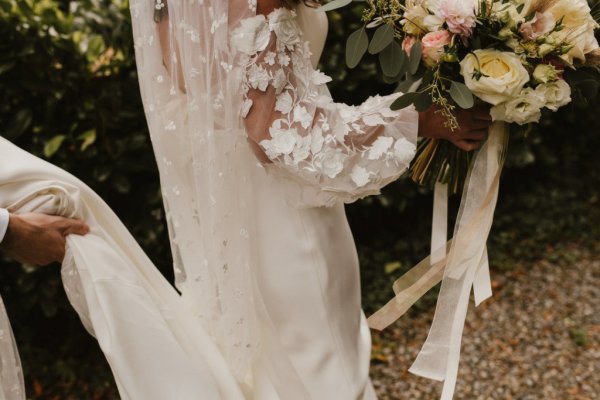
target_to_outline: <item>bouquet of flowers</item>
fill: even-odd
[[[585,68],[598,68],[600,56],[595,32],[600,11],[600,2],[596,1],[591,8],[586,0],[368,0],[363,17],[364,26],[350,35],[347,44],[347,63],[351,67],[358,65],[366,52],[377,54],[386,81],[398,84],[398,91],[404,93],[391,107],[397,110],[412,105],[422,112],[434,105],[445,118],[447,127],[453,130],[459,128],[455,112],[457,108],[470,109],[477,101],[489,104],[493,121],[503,121],[526,132],[529,124],[539,122],[544,109],[555,111],[571,102],[573,97],[598,93],[598,80],[587,78]],[[448,183],[452,192],[460,191],[471,162],[471,155],[444,141],[426,139],[421,142],[412,170],[413,181],[431,186],[437,182]],[[330,9],[347,4],[350,0],[336,0],[324,6]],[[375,33],[369,38],[368,30]]]

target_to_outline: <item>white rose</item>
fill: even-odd
[[[266,18],[262,15],[258,15],[254,17],[248,18],[242,20],[239,27],[235,29],[232,35],[232,44],[235,49],[243,53],[251,55],[261,51],[265,50],[270,40],[270,33]]]
[[[594,34],[594,30],[599,27],[593,18],[587,0],[558,0],[547,10],[553,15],[556,20],[563,18],[564,29],[560,31],[551,34],[558,42],[565,41],[574,47],[562,58],[566,61],[572,64],[575,59],[585,62],[585,55],[598,48],[599,46]]]
[[[571,102],[571,88],[568,83],[561,79],[554,82],[551,82],[537,86],[536,91],[541,99],[545,102],[545,107],[553,111],[555,111]]]
[[[542,84],[557,80],[559,78],[559,74],[557,70],[553,65],[547,64],[540,64],[536,66],[536,67],[533,73],[533,78],[536,83]]]
[[[461,73],[465,80],[466,84],[477,97],[491,104],[496,105],[513,98],[518,95],[525,85],[530,80],[529,73],[522,64],[521,60],[517,55],[507,52],[502,52],[495,50],[478,50],[466,56],[461,63]],[[477,73],[483,74],[477,79]]]
[[[518,10],[518,5],[511,2],[507,3],[494,2],[492,9],[492,13],[494,17],[504,23],[507,27],[512,28],[516,27],[517,25],[525,20],[525,18]]]
[[[430,32],[435,32],[441,30],[445,21],[444,20],[443,18],[442,18],[437,15],[427,15],[423,20],[423,24],[426,29]]]
[[[543,100],[537,91],[531,88],[527,88],[522,90],[519,96],[508,101],[497,105],[493,107],[490,112],[493,120],[515,123],[522,125],[539,121],[541,117],[541,110],[544,106]]]
[[[284,7],[283,8],[279,8],[274,11],[268,16],[269,22],[269,29],[274,32],[278,40],[289,49],[300,42],[300,31],[296,21],[296,13]]]

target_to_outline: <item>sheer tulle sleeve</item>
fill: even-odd
[[[383,97],[372,97],[358,107],[334,102],[325,84],[332,79],[311,66],[309,45],[304,41],[294,12],[281,7],[267,16],[260,15],[243,20],[233,34],[232,42],[240,54],[244,101],[241,113],[245,120],[246,130],[258,156],[268,168],[278,170],[301,184],[323,192],[322,203],[350,202],[378,192],[382,187],[395,180],[406,170],[415,153],[418,127],[418,113],[413,109],[392,112],[389,105],[399,94]]]

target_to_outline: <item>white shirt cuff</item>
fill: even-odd
[[[1,209],[0,207],[0,243],[2,242],[5,236],[9,223],[9,212],[5,209]]]

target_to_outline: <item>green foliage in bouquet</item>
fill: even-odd
[[[511,123],[515,136],[527,135],[533,122],[540,122],[543,107],[555,111],[571,101],[571,90],[575,101],[587,101],[598,94],[597,64],[598,50],[588,43],[595,27],[590,15],[598,17],[600,7],[595,0],[589,9],[582,0],[569,4],[562,0],[539,0],[526,3],[520,0],[483,0],[468,2],[413,0],[368,0],[362,16],[364,25],[350,35],[347,40],[346,61],[350,68],[356,67],[367,53],[377,55],[384,81],[396,85],[396,91],[403,93],[391,107],[397,110],[413,105],[417,111],[424,111],[433,106],[445,117],[447,127],[453,131],[459,128],[456,110],[473,108],[476,102],[490,104],[493,119]],[[452,192],[460,191],[470,165],[471,155],[443,141],[424,139],[419,145],[418,154],[412,166],[412,179],[431,188],[436,182],[448,183]],[[489,72],[499,68],[521,75],[519,83],[513,87],[496,82],[496,89],[486,82],[498,78]]]

